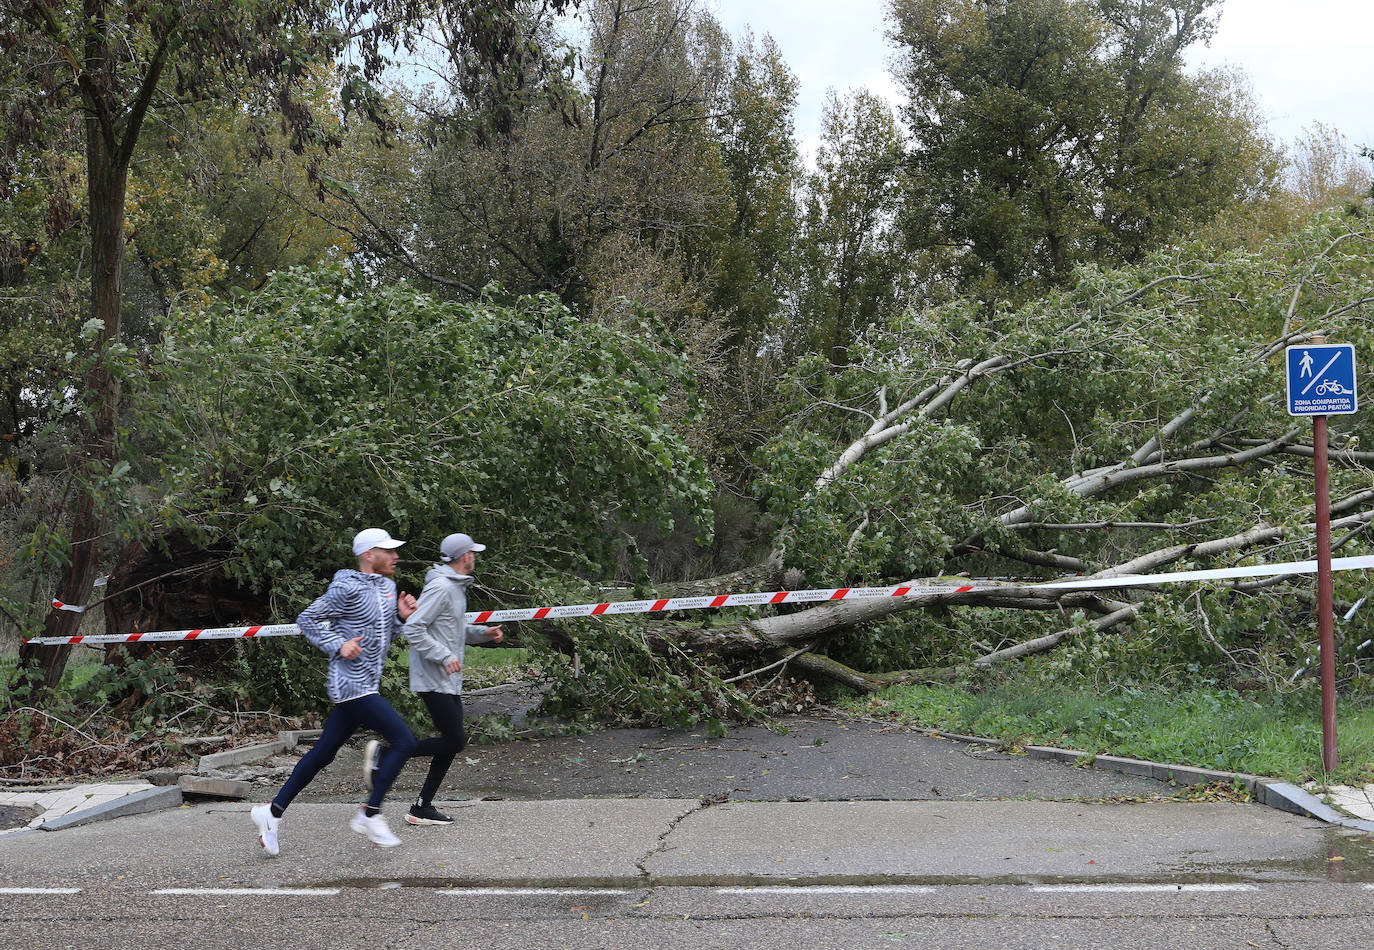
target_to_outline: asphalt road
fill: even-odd
[[[350,804],[295,804],[282,823],[282,856],[269,859],[258,846],[244,803],[203,804],[51,832],[30,832],[0,840],[0,948],[245,947],[489,948],[966,947],[1365,947],[1374,942],[1374,846],[1367,836],[1253,805],[1166,801],[764,802],[584,798],[571,800],[454,802],[454,826],[416,828],[393,821],[404,845],[380,850],[346,829]]]
[[[704,730],[618,729],[578,736],[471,746],[455,761],[443,793],[449,799],[537,799],[587,797],[706,798],[760,801],[931,800],[1086,800],[1170,797],[1180,790],[1154,780],[1059,764],[929,735],[898,724],[797,716],[780,719],[773,729],[756,726],[732,728],[724,738],[711,738]],[[342,750],[333,765],[308,788],[300,800],[323,802],[361,799],[361,742]],[[419,758],[409,763],[393,788],[392,799],[405,802],[419,790],[429,763]]]
[[[1257,947],[1358,948],[1374,945],[1374,839],[1253,804],[1188,802],[1164,783],[1016,756],[880,724],[797,718],[777,730],[741,729],[720,740],[698,733],[640,729],[468,749],[443,793],[455,825],[418,828],[402,824],[399,802],[386,810],[404,845],[384,851],[348,831],[347,818],[362,796],[358,747],[347,748],[285,816],[280,858],[265,856],[247,816],[249,802],[207,802],[68,829],[0,837],[0,950],[15,948],[425,948],[789,948]],[[402,801],[424,775],[421,761],[405,771],[395,797]],[[265,801],[279,782],[273,777],[257,788]]]
[[[1310,950],[1350,950],[1369,946],[1374,934],[1369,889],[1348,886],[1276,885],[1246,891],[1054,892],[1025,887],[970,885],[883,891],[771,891],[728,888],[673,888],[604,892],[525,893],[447,892],[412,889],[345,891],[332,895],[122,895],[119,891],[5,898],[0,948],[143,950],[150,947],[192,947],[216,950],[259,948],[410,950],[528,950],[547,947],[562,950],[662,950],[888,948],[1113,948],[1125,950],[1166,947],[1245,948],[1295,947]]]

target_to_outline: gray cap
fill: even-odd
[[[486,545],[476,543],[470,536],[464,533],[454,533],[445,537],[440,546],[440,559],[446,563],[456,560],[470,551],[479,552],[486,550]]]

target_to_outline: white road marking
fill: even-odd
[[[194,896],[219,896],[234,895],[257,896],[336,896],[340,889],[282,888],[165,888],[153,890],[152,894],[165,895]]]
[[[629,889],[601,888],[563,888],[541,887],[513,888],[480,887],[470,888],[446,888],[436,889],[435,893],[459,896],[527,896],[606,895],[620,895],[630,893]]]
[[[1246,884],[1082,884],[1078,885],[1051,885],[1035,886],[1030,889],[1034,892],[1049,893],[1154,893],[1177,892],[1232,892],[1257,890],[1256,885]]]
[[[718,893],[743,895],[774,894],[805,896],[833,894],[860,895],[864,894],[885,895],[932,893],[933,887],[914,885],[799,885],[795,886],[771,885],[750,887],[724,887],[716,889]]]
[[[799,897],[833,895],[910,895],[935,893],[937,887],[920,885],[762,885],[711,888],[716,893],[734,895],[787,895]],[[1028,891],[1040,893],[1116,894],[1249,892],[1259,890],[1257,885],[1238,883],[1195,884],[1141,883],[1137,884],[1074,884],[1029,886]],[[481,887],[432,888],[433,893],[457,896],[613,896],[633,893],[627,888]],[[337,896],[340,888],[164,888],[151,891],[152,894],[182,896]],[[0,888],[0,894],[14,895],[33,894],[76,894],[81,888],[14,888]],[[382,889],[400,889],[402,884],[391,882]],[[1364,888],[1374,890],[1374,884],[1363,884]]]
[[[73,894],[81,892],[81,888],[49,888],[27,887],[0,887],[0,894],[9,895],[31,895],[54,894]]]

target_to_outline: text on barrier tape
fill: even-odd
[[[701,609],[919,596],[952,596],[982,589],[1005,589],[1009,587],[1064,591],[1147,586],[1175,583],[1317,573],[1316,560],[1229,568],[1072,579],[1019,585],[995,584],[973,580],[966,584],[923,585],[907,584],[878,587],[840,588],[715,595],[469,612],[465,616],[466,622],[481,624],[516,621],[664,612]],[[38,645],[99,644],[130,642],[161,642],[299,635],[300,629],[295,623],[241,627],[217,628],[125,634],[32,638],[25,642]],[[1332,559],[1333,572],[1374,568],[1374,555]]]

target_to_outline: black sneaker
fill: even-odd
[[[409,824],[422,825],[428,824],[437,825],[451,824],[453,819],[439,811],[431,805],[422,805],[416,804],[411,806],[405,819]]]

